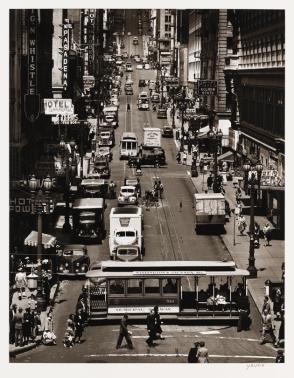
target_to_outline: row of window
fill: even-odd
[[[240,116],[241,120],[254,125],[259,128],[263,129],[283,138],[284,138],[284,90],[281,90],[269,88],[247,86],[243,86],[241,90],[240,100]]]
[[[180,279],[173,279],[169,278],[163,279],[146,278],[144,279],[113,279],[108,281],[108,288],[109,295],[130,295],[134,294],[138,295],[152,295],[156,294],[161,295],[179,295]],[[202,277],[182,279],[181,286],[183,291],[187,290],[190,291],[192,286],[195,292],[204,300],[210,296],[222,295],[227,298],[233,296],[241,287],[244,292],[244,285],[243,287],[242,277],[209,277],[205,276]]]

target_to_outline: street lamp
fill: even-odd
[[[46,299],[43,291],[42,268],[42,215],[44,211],[43,204],[45,200],[45,206],[48,202],[48,195],[52,187],[52,181],[49,175],[43,180],[43,188],[46,194],[44,197],[41,187],[36,195],[36,193],[38,186],[38,181],[34,175],[32,175],[29,181],[29,187],[31,192],[33,196],[33,213],[37,213],[37,271],[38,275],[37,282],[37,305],[39,310],[44,310],[46,306]]]
[[[69,176],[69,152],[66,146],[66,144],[63,138],[63,136],[60,142],[60,143],[62,159],[63,161],[65,157],[66,170],[65,168],[65,199],[66,203],[65,220],[63,227],[63,231],[67,232],[71,231],[71,226],[69,222],[69,187],[70,183]]]
[[[218,165],[217,158],[221,145],[223,134],[221,130],[213,130],[212,127],[208,134],[212,148],[214,156],[214,176],[213,189],[214,193],[220,193],[221,191],[220,185],[218,181]]]
[[[248,178],[248,185],[250,189],[250,228],[249,232],[250,234],[249,257],[249,264],[247,269],[250,275],[250,278],[257,278],[257,270],[255,266],[255,262],[254,251],[255,253],[254,244],[254,216],[255,194],[255,186],[259,184],[261,173],[263,169],[262,164],[258,161],[255,165],[251,165],[250,162],[246,162],[243,166],[245,173]]]

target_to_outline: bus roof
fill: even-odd
[[[78,198],[80,199],[76,199],[73,204],[73,209],[102,209],[104,206],[104,199],[102,198]]]

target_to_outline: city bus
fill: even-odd
[[[131,157],[136,157],[138,153],[138,140],[136,134],[132,132],[124,132],[121,139],[120,144],[120,159]]]
[[[199,322],[203,321],[228,322],[236,322],[239,316],[238,310],[241,306],[249,309],[249,304],[247,292],[247,278],[249,274],[247,270],[239,269],[233,261],[166,261],[122,262],[109,260],[100,262],[99,269],[89,270],[86,275],[87,280],[86,285],[88,294],[89,316],[91,321],[103,320],[113,320],[121,318],[122,314],[128,313],[131,319],[138,320],[144,318],[154,306],[158,305],[162,318],[178,322],[184,321]]]

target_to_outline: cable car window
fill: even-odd
[[[230,300],[230,293],[229,280],[227,276],[216,276],[214,277],[215,289],[215,295],[225,298],[226,302]]]
[[[140,279],[131,279],[127,281],[127,294],[142,294],[142,287],[143,289],[142,280]]]
[[[145,294],[159,294],[160,292],[159,279],[145,279]]]
[[[124,294],[124,281],[122,280],[110,280],[109,285],[109,293],[112,294]]]
[[[166,294],[176,294],[177,292],[177,280],[175,279],[167,278],[162,280],[163,293]]]
[[[198,282],[198,301],[201,302],[206,302],[209,296],[208,289],[209,285],[211,282],[211,281],[210,277],[203,276],[205,277],[199,277]]]

